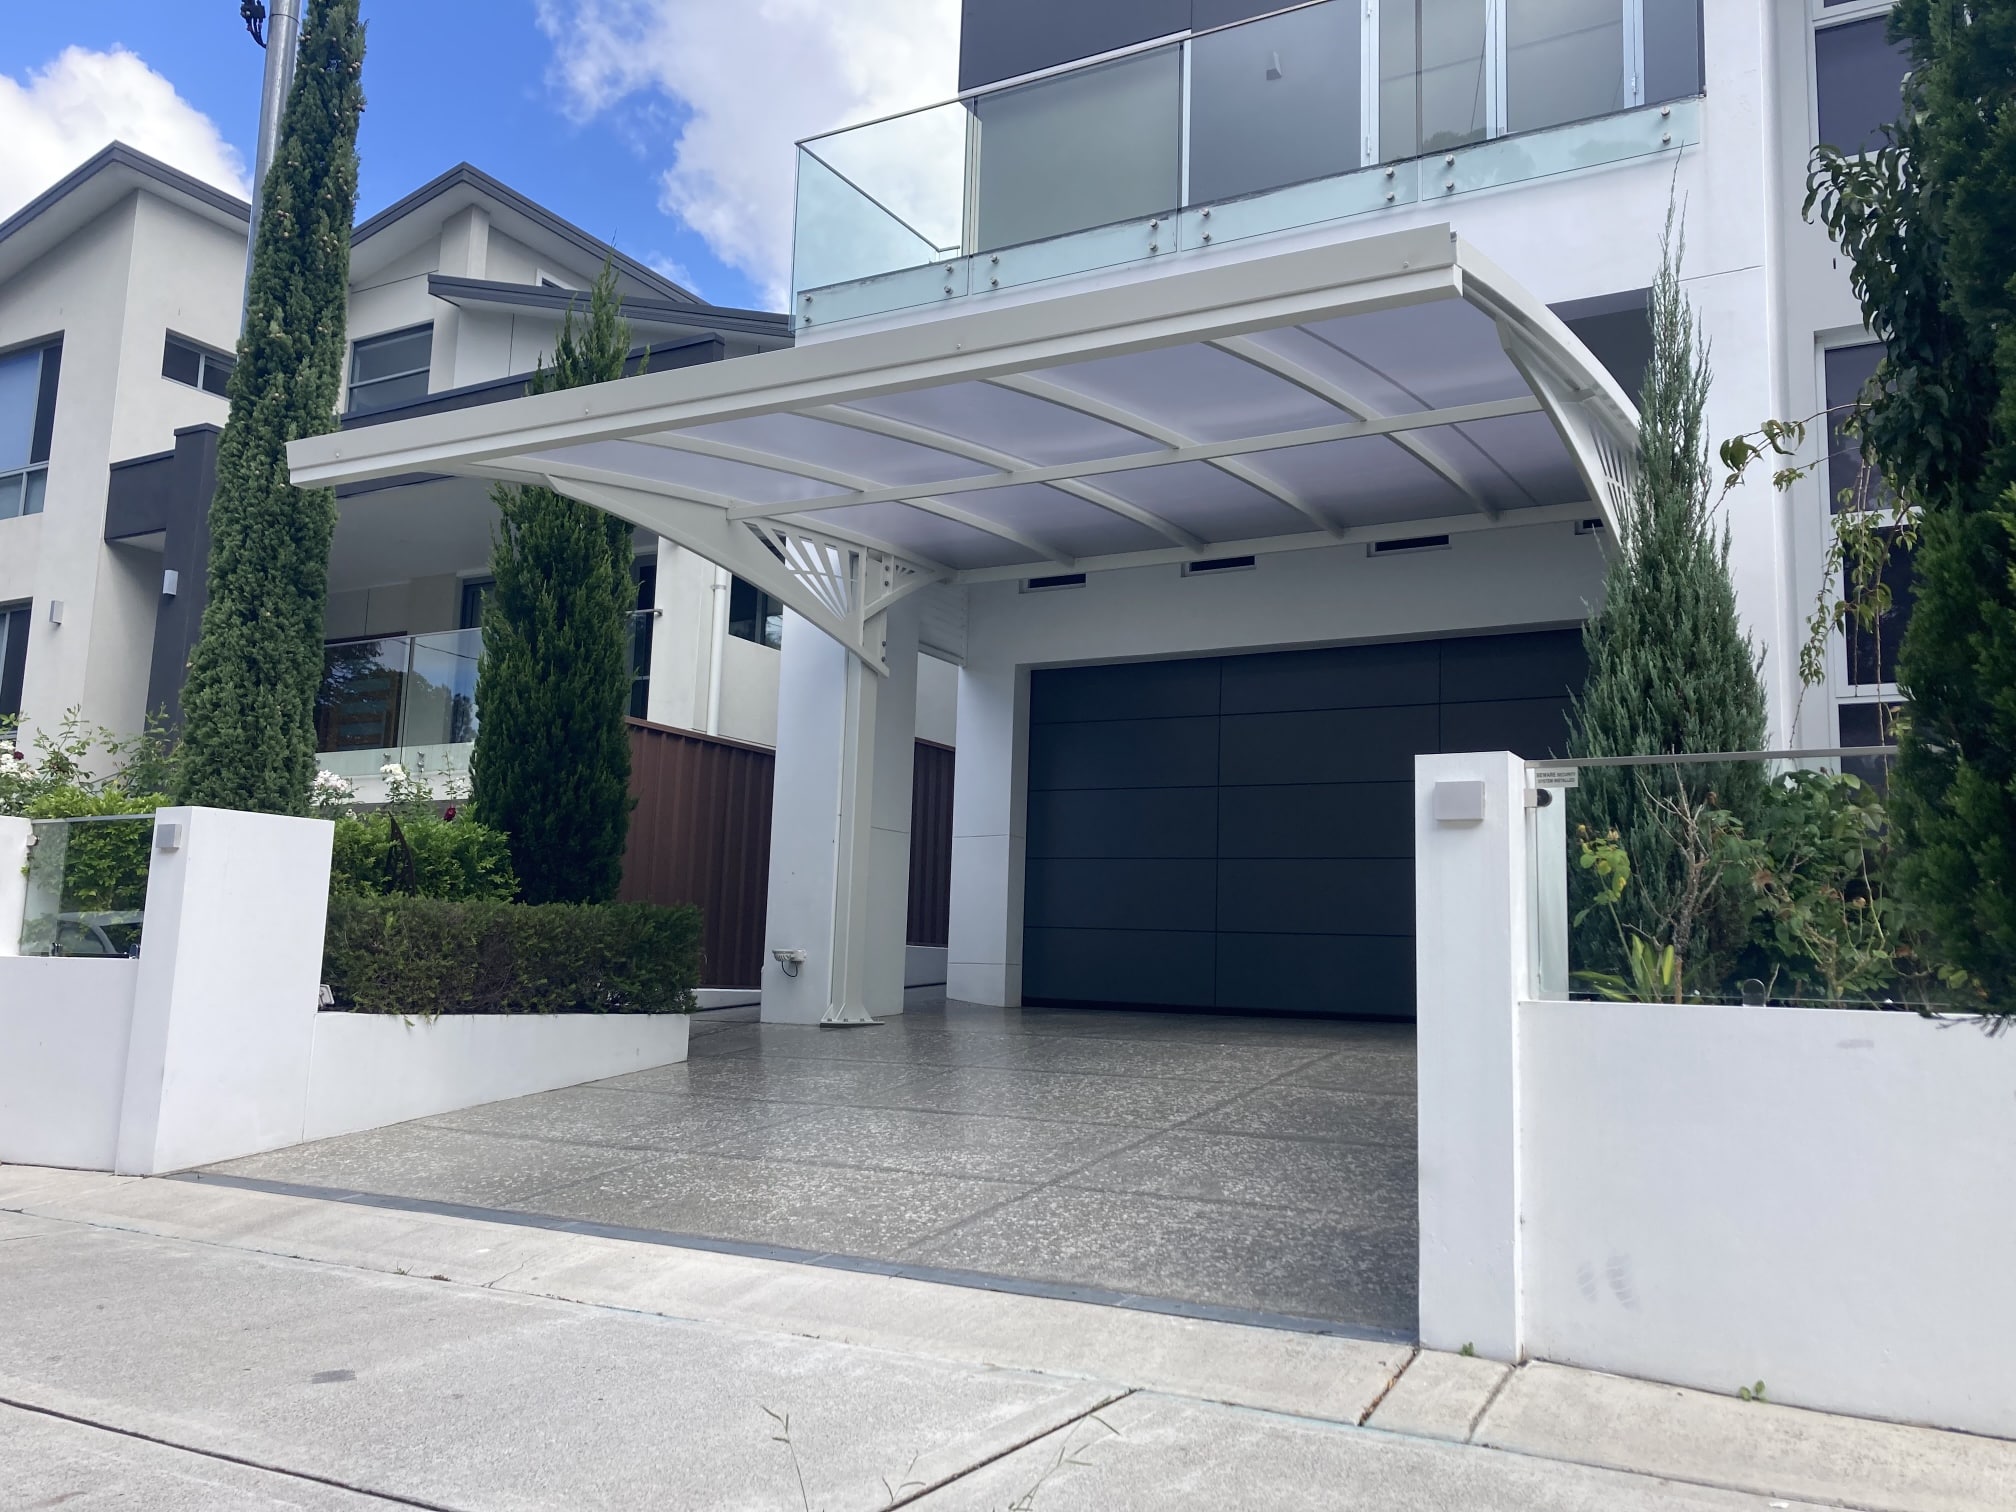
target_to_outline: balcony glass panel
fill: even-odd
[[[325,646],[325,669],[316,704],[317,748],[319,752],[388,750],[398,744],[398,718],[408,651],[405,637],[391,637],[338,643]]]
[[[1189,204],[1205,203],[1347,172],[1360,165],[1362,153],[1360,11],[1354,4],[1325,4],[1199,37],[1191,47]]]
[[[140,953],[155,816],[147,815],[33,821],[33,842],[26,870],[26,904],[22,920],[21,954],[34,956],[129,957]]]
[[[1703,88],[1702,55],[1702,21],[1699,0],[1642,0],[1643,103],[1655,104],[1699,95]]]
[[[1172,46],[981,97],[975,104],[979,133],[978,230],[976,250],[984,252],[1112,223],[1172,212],[1181,199],[1182,48]]]
[[[801,147],[798,167],[795,254],[797,287],[810,289],[957,256],[962,244],[968,109],[955,102],[815,139]]]
[[[1487,59],[1487,0],[1418,0],[1414,8],[1417,31],[1418,114],[1415,135],[1417,153],[1441,152],[1485,138],[1488,120]]]
[[[410,654],[403,686],[399,744],[403,747],[422,747],[473,742],[477,725],[475,702],[476,680],[482,645],[481,630],[462,630],[409,638]]]
[[[1506,0],[1505,128],[1511,132],[1539,129],[1616,112],[1628,105],[1621,0]]]

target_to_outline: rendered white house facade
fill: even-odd
[[[247,216],[243,202],[116,143],[0,226],[0,720],[21,716],[26,739],[73,711],[122,735],[162,710],[172,718],[203,606],[209,496],[240,309]],[[508,398],[551,350],[565,311],[612,258],[641,358],[658,369],[737,358],[790,343],[782,317],[714,308],[466,164],[358,225],[354,239],[344,424],[351,427]],[[496,514],[483,481],[417,476],[341,491],[326,628],[330,673],[318,719],[326,766],[356,780],[368,798],[388,754],[443,774],[466,761],[479,634],[475,626]],[[780,607],[673,544],[639,533],[636,679],[631,712],[650,721],[767,746],[775,743]],[[924,715],[927,737],[952,744],[950,676]]]
[[[1824,235],[1799,219],[1804,161],[1820,136],[1855,148],[1896,111],[1901,65],[1882,35],[1882,5],[1694,0],[1266,5],[1252,0],[1150,0],[1099,8],[968,0],[961,99],[803,146],[792,348],[563,396],[539,396],[298,442],[296,480],[349,487],[417,472],[546,481],[730,569],[786,604],[764,1016],[842,1021],[899,1010],[914,649],[960,666],[949,993],[963,999],[1377,1014],[1412,1012],[1412,842],[1404,786],[1421,751],[1555,749],[1636,439],[1632,367],[1669,201],[1686,229],[1685,284],[1713,349],[1712,437],[1819,410],[1868,342]],[[1741,611],[1764,657],[1774,743],[1832,745],[1888,687],[1838,666],[1829,688],[1801,689],[1795,653],[1822,568],[1827,485],[1778,494],[1760,479],[1726,500]]]

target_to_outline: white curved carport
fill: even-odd
[[[314,487],[422,472],[546,484],[681,544],[758,585],[884,671],[869,623],[895,599],[929,583],[1107,569],[1596,515],[1613,522],[1635,446],[1635,411],[1611,378],[1561,322],[1442,226],[1143,279],[1123,287],[966,312],[735,360],[301,440],[289,447],[295,482]]]
[[[1442,226],[1135,277],[1114,287],[1042,297],[1027,289],[879,329],[823,334],[792,349],[304,439],[289,446],[295,483],[318,487],[412,474],[447,474],[547,485],[673,541],[771,593],[838,645],[786,636],[767,943],[805,960],[765,971],[764,1018],[851,1023],[901,1009],[918,613],[898,603],[930,586],[1265,554],[1600,516],[1614,531],[1636,449],[1636,412],[1610,377],[1560,320]]]

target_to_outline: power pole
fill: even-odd
[[[302,0],[271,0],[270,8],[259,0],[241,0],[240,13],[250,35],[265,49],[266,55],[254,175],[251,196],[247,254],[241,306],[241,335],[249,289],[263,198],[263,186],[275,156],[282,117],[294,77],[301,26]]]

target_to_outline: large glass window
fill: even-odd
[[[429,386],[432,326],[424,326],[358,340],[353,346],[348,410],[353,413],[373,412],[426,397]]]
[[[974,106],[979,131],[978,250],[985,251],[1174,210],[1181,199],[1182,49],[1172,46],[982,97]]]
[[[1360,10],[1356,4],[1331,2],[1202,36],[1193,43],[1191,61],[1191,148],[1189,202],[1201,204],[1349,171],[1362,162]]]
[[[729,635],[773,648],[781,648],[784,607],[782,601],[737,577],[731,581]]]
[[[1704,88],[1703,67],[1702,18],[1700,0],[1641,0],[1643,82],[1642,103],[1655,104],[1699,95]]]
[[[0,356],[0,520],[42,512],[46,492],[47,468],[53,433],[53,415],[60,370],[61,344],[52,343]]]
[[[10,728],[20,715],[31,606],[24,603],[0,606],[0,727]]]
[[[1623,7],[1619,0],[1506,0],[1505,127],[1513,133],[1591,118],[1624,109],[1628,103]]]
[[[1823,358],[1828,450],[1826,476],[1831,509],[1889,507],[1889,499],[1880,478],[1863,461],[1860,439],[1848,430],[1856,402],[1874,377],[1883,354],[1882,344],[1873,342],[1828,350]]]
[[[1380,156],[1387,161],[1441,151],[1484,139],[1489,129],[1489,8],[1486,0],[1417,0],[1380,7]]]
[[[1883,127],[1895,121],[1902,111],[1902,86],[1910,64],[1905,48],[1888,40],[1888,16],[1877,16],[1816,30],[1814,38],[1819,142],[1852,153],[1869,151],[1883,144]]]
[[[227,394],[228,381],[236,362],[232,358],[171,333],[166,336],[162,373],[164,377],[221,397]]]

